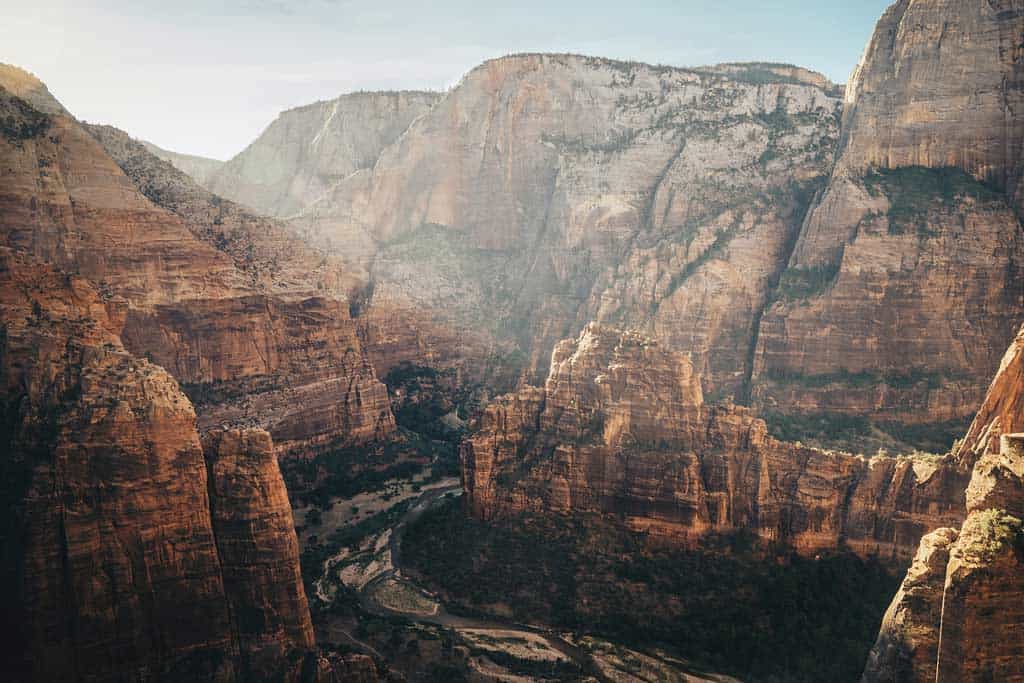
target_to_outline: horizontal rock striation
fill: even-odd
[[[3,182],[0,186],[0,234],[5,244],[95,282],[105,296],[122,298],[128,303],[119,334],[130,351],[167,367],[198,405],[202,429],[217,425],[253,426],[269,429],[283,453],[304,454],[330,443],[354,443],[389,433],[395,428],[385,390],[360,344],[356,325],[350,318],[347,291],[355,281],[335,260],[301,244],[278,222],[258,217],[199,188],[193,181],[114,128],[84,127],[66,114],[41,112],[4,90],[0,101],[18,109],[18,130],[0,136]]]
[[[829,172],[838,131],[840,99],[821,76],[740,65],[714,70],[675,69],[568,55],[516,55],[486,62],[474,70],[382,153],[375,164],[338,183],[295,222],[365,265],[374,286],[366,310],[396,305],[456,330],[458,336],[487,334],[478,344],[463,343],[465,355],[478,355],[480,343],[515,342],[524,356],[528,380],[542,382],[550,351],[558,340],[575,334],[588,320],[645,327],[674,348],[691,351],[708,392],[743,394],[756,320],[786,259],[815,186]]]
[[[1019,208],[1024,120],[1019,114],[1024,98],[1024,62],[1019,38],[1024,31],[1024,6],[1019,2],[971,2],[963,0],[898,1],[883,16],[846,91],[840,149],[831,181],[808,215],[780,285],[779,300],[763,316],[754,359],[754,406],[791,413],[871,414],[876,420],[904,423],[938,423],[972,416],[1024,312],[1024,237],[1019,218]]]
[[[484,518],[496,518],[524,511],[598,512],[617,515],[629,525],[689,545],[709,533],[750,529],[765,540],[783,542],[807,553],[845,545],[864,555],[873,554],[896,561],[909,560],[924,532],[963,520],[962,494],[968,475],[951,456],[879,457],[871,459],[781,442],[769,436],[764,422],[747,409],[728,404],[705,405],[698,377],[688,356],[666,349],[642,334],[589,325],[577,339],[563,341],[555,348],[545,389],[530,387],[497,400],[480,418],[479,429],[462,443],[463,481],[473,513]]]
[[[311,625],[297,562],[297,544],[286,494],[266,432],[254,430],[219,436],[204,458],[192,405],[165,370],[126,351],[118,338],[127,304],[104,295],[84,279],[55,270],[19,252],[2,247],[0,254],[0,463],[2,517],[3,669],[13,680],[110,680],[141,679],[230,681],[260,679],[299,680],[304,670],[317,671]]]
[[[886,614],[863,676],[863,682],[1024,681],[1024,637],[1018,631],[1024,615],[1024,435],[1013,431],[1020,428],[1018,407],[1024,387],[1020,374],[1022,340],[1020,334],[1008,350],[978,414],[958,452],[960,463],[974,467],[964,498],[968,515],[959,531],[949,528],[939,529],[923,539],[915,561]]]
[[[296,648],[310,652],[315,646],[312,624],[299,564],[299,549],[291,507],[270,436],[266,431],[251,428],[209,432],[202,437],[202,445],[206,464],[211,520],[227,599],[241,656],[239,671],[242,679],[275,677],[297,679],[302,671],[303,659],[288,658]]]

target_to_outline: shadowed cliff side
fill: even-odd
[[[17,680],[123,680],[129,678],[227,681],[261,679],[297,680],[320,669],[298,563],[298,548],[285,491],[267,432],[251,429],[211,437],[205,460],[192,406],[167,371],[126,351],[117,337],[127,306],[121,298],[105,297],[84,279],[60,272],[9,249],[0,249],[0,377],[2,506],[2,586],[4,601],[3,671]]]

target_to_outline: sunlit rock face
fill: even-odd
[[[201,428],[224,425],[263,427],[273,434],[282,453],[307,453],[330,443],[354,443],[386,435],[395,429],[384,386],[377,379],[351,318],[348,292],[359,282],[334,259],[303,244],[279,223],[252,214],[199,188],[193,181],[114,128],[81,125],[62,110],[39,111],[10,92],[3,83],[25,90],[26,73],[0,81],[0,102],[12,123],[0,138],[0,156],[4,163],[4,182],[0,191],[0,233],[4,244],[95,282],[105,296],[122,299],[127,305],[118,334],[131,352],[160,364],[172,373],[197,403]]]
[[[971,465],[986,453],[999,452],[1001,434],[1024,431],[1024,388],[1024,328],[1023,326],[1005,354],[999,369],[975,418],[957,451],[962,460]]]
[[[1006,190],[1016,206],[1020,202],[1024,122],[1019,115],[1024,103],[1024,48],[1020,39],[1024,26],[1024,5],[1018,0],[972,2],[965,0],[899,0],[884,13],[847,88],[844,121],[844,146],[837,170],[855,175],[868,169],[919,166],[932,168],[959,167],[974,177]]]
[[[271,216],[286,217],[299,213],[319,199],[328,189],[354,172],[371,167],[384,147],[394,142],[416,118],[428,111],[441,97],[440,93],[403,91],[355,93],[285,111],[245,150],[204,177],[200,184],[217,194]]]
[[[530,381],[541,382],[554,343],[577,332],[590,320],[643,327],[674,348],[690,351],[707,390],[724,395],[744,393],[757,317],[784,265],[813,191],[830,170],[839,130],[840,91],[819,75],[790,67],[743,65],[701,70],[674,69],[567,55],[518,55],[490,61],[475,69],[381,154],[375,165],[339,183],[295,222],[367,267],[373,287],[369,310],[377,303],[402,308],[455,329],[519,344]]]
[[[999,453],[985,453],[977,463],[966,496],[968,515],[960,530],[941,529],[924,538],[915,561],[887,613],[864,673],[862,681],[1014,681],[1024,679],[1024,646],[1017,630],[1024,616],[1024,500],[1024,434],[1003,435]]]
[[[708,533],[750,529],[766,540],[785,542],[806,553],[843,546],[897,561],[909,561],[923,533],[963,519],[963,493],[968,476],[952,456],[879,457],[871,459],[780,442],[767,434],[765,423],[744,407],[704,404],[699,379],[688,356],[667,349],[646,335],[589,325],[579,337],[557,344],[544,390],[531,387],[498,399],[481,417],[478,430],[462,444],[464,486],[473,513],[484,518],[499,518],[519,512],[593,512],[613,514],[630,526],[690,546]]]
[[[1020,38],[1024,30],[1024,6],[1020,2],[902,1],[894,3],[882,18],[846,90],[840,148],[833,177],[808,216],[782,282],[781,301],[765,312],[754,360],[754,399],[757,406],[792,412],[845,412],[910,423],[938,422],[973,415],[1004,350],[1024,315],[1024,242],[1019,217],[1024,126],[1024,63]]]
[[[527,382],[542,384],[548,357],[557,340],[575,335],[589,321],[643,329],[669,348],[690,353],[708,396],[740,400],[772,413],[850,415],[905,426],[960,421],[972,415],[1024,310],[1024,240],[1015,207],[1020,126],[1011,112],[1020,89],[1008,37],[1021,20],[1006,8],[938,2],[896,5],[886,13],[846,94],[818,75],[789,66],[753,64],[684,70],[565,55],[517,55],[490,61],[473,70],[366,168],[337,183],[293,222],[346,257],[368,278],[363,311],[390,333],[385,344],[368,346],[372,358],[410,357],[414,349],[438,360],[453,350],[444,331],[455,330],[457,356],[480,360],[503,341],[518,346]],[[387,322],[395,313],[414,322],[406,332]],[[968,91],[977,82],[993,85],[973,99]]]
[[[1022,338],[1019,334],[1007,351],[977,415],[957,454],[961,465],[974,468],[963,497],[968,515],[960,529],[942,528],[923,538],[914,562],[886,614],[864,672],[863,682],[1024,680],[1024,642],[1017,630],[1024,617],[1024,440],[1021,403],[1024,386],[1021,375]]]

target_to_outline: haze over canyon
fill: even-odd
[[[1024,0],[898,0],[884,12],[847,84],[798,65],[745,61],[684,68],[561,53],[510,54],[480,63],[448,90],[357,92],[283,111],[239,154],[225,162],[164,149],[109,125],[78,120],[33,73],[0,63],[0,476],[4,678],[22,681],[1024,681],[1024,158]]]

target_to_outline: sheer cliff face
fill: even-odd
[[[441,97],[437,92],[356,93],[284,112],[245,150],[199,182],[217,194],[269,215],[284,217],[298,213],[320,198],[325,191],[354,172],[372,166],[384,147],[394,142],[416,118],[425,113]]]
[[[938,1],[896,4],[883,18],[841,107],[838,90],[813,73],[770,65],[730,65],[690,72],[561,55],[522,55],[490,61],[474,70],[367,168],[338,183],[294,222],[368,270],[366,321],[389,342],[369,348],[374,357],[440,356],[451,345],[431,339],[430,324],[474,333],[460,341],[461,355],[474,356],[497,340],[514,341],[526,355],[526,380],[540,384],[551,348],[590,321],[641,328],[672,349],[690,353],[708,396],[730,396],[774,413],[867,415],[875,421],[917,425],[963,420],[973,413],[1024,310],[1024,239],[1012,196],[1019,171],[1018,46],[1006,42],[1022,30],[1022,14],[1011,7]],[[403,331],[393,317],[416,321]]]
[[[882,17],[847,90],[847,104],[844,119],[844,151],[838,169],[855,174],[873,167],[894,168],[906,166],[957,167],[1006,191],[1018,202],[1020,198],[1024,139],[1024,48],[1020,39],[1024,26],[1024,4],[1017,0],[968,1],[963,0],[898,1]]]
[[[877,641],[871,653],[863,678],[866,683],[877,681],[903,681],[1024,680],[1024,652],[1015,633],[1024,618],[1024,497],[1024,435],[1017,433],[1024,425],[1020,410],[1024,384],[1021,374],[1024,342],[1020,334],[1008,350],[976,418],[958,452],[961,462],[974,469],[964,497],[968,514],[961,529],[941,528],[923,539],[916,558],[884,618]]]
[[[1024,377],[1024,328],[1023,326],[1004,356],[999,369],[977,414],[957,452],[963,461],[972,466],[983,454],[998,452],[1000,445],[1000,436],[1005,433],[1012,433],[1024,431]]]
[[[252,430],[239,436],[244,445],[207,454],[212,474],[209,478],[192,406],[166,371],[125,351],[117,335],[126,311],[125,301],[100,294],[91,284],[5,248],[0,250],[0,374],[3,525],[4,671],[15,678],[34,680],[120,680],[124,677],[221,680],[286,673],[295,677],[314,641],[298,568],[297,545],[285,491],[265,432]],[[246,518],[278,521],[264,524],[243,523]],[[238,577],[266,577],[239,585]]]
[[[1024,314],[1024,237],[1018,217],[1024,125],[1024,63],[1020,37],[1024,30],[1024,6],[1020,2],[900,1],[891,6],[880,22],[846,91],[841,150],[830,184],[809,215],[783,280],[797,296],[785,296],[764,315],[755,358],[755,404],[790,411],[873,412],[877,418],[913,422],[937,422],[973,414],[1008,342]]]
[[[375,303],[421,313],[457,329],[484,331],[496,339],[515,340],[527,354],[530,377],[540,383],[553,345],[591,320],[629,323],[658,333],[666,345],[694,352],[694,363],[710,391],[741,393],[757,316],[788,254],[813,187],[829,171],[838,130],[839,98],[824,79],[797,70],[780,74],[751,65],[720,71],[690,71],[563,55],[523,55],[489,61],[472,72],[380,156],[373,168],[353,174],[297,220],[347,253],[365,254],[373,286],[370,312]]]
[[[133,354],[149,357],[169,370],[198,402],[201,426],[229,424],[256,425],[269,429],[284,452],[302,453],[330,442],[355,442],[388,433],[395,427],[385,392],[360,344],[346,294],[353,281],[331,259],[296,242],[279,223],[253,216],[197,187],[191,180],[114,129],[82,126],[68,115],[41,113],[7,91],[0,92],[0,106],[12,112],[12,126],[0,138],[0,156],[5,161],[0,195],[0,234],[5,244],[95,282],[106,295],[123,297],[128,304],[118,333]]]
[[[1024,655],[1017,630],[1024,619],[1024,530],[1020,524],[1024,514],[1024,434],[1002,436],[1002,449],[997,453],[987,453],[978,461],[966,496],[968,515],[960,531],[941,529],[924,538],[916,560],[887,612],[863,676],[865,683],[880,681],[946,681],[985,680],[1014,681],[1024,679]]]
[[[693,543],[708,532],[750,528],[763,538],[791,543],[804,553],[846,544],[855,550],[901,561],[909,559],[924,532],[963,518],[962,494],[968,478],[952,457],[864,458],[779,442],[769,436],[764,423],[747,410],[730,405],[709,406],[703,403],[699,380],[688,357],[669,350],[638,333],[624,333],[591,325],[577,339],[562,341],[553,353],[550,373],[544,389],[529,387],[499,400],[482,415],[478,431],[463,443],[464,483],[473,513],[488,519],[524,510],[606,512],[623,516],[628,524],[682,543]]]

